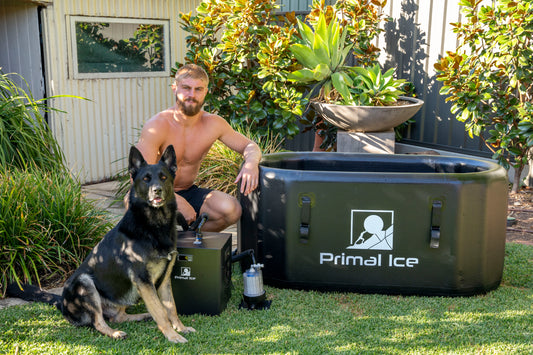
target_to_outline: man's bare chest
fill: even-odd
[[[165,145],[173,145],[175,150],[178,163],[189,165],[187,164],[195,165],[203,159],[217,138],[214,134],[209,134],[209,132],[201,132],[198,130],[192,130],[188,131],[184,130],[176,130],[168,135],[167,144]]]

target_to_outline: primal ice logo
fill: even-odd
[[[345,249],[383,250],[393,250],[393,244],[394,211],[380,210],[351,210],[351,234],[350,245]]]
[[[191,275],[191,268],[189,267],[181,267],[181,276],[186,277],[190,277]]]

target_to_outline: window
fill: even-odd
[[[169,38],[168,21],[138,19],[128,18],[112,18],[71,16],[70,21],[71,25],[73,76],[77,79],[166,76],[170,76],[169,59]]]

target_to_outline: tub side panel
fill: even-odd
[[[505,245],[508,185],[507,180],[496,177],[487,176],[485,180],[476,180],[458,186],[460,199],[457,210],[460,229],[455,240],[455,247],[458,258],[456,274],[457,278],[457,288],[464,290],[474,290],[482,292],[496,288],[500,283],[502,275]]]
[[[456,286],[454,274],[456,258],[453,252],[453,241],[443,240],[438,250],[430,248],[432,202],[437,199],[443,203],[443,219],[455,219],[455,209],[447,207],[457,203],[456,190],[449,185],[443,186],[421,181],[401,182],[338,181],[333,184],[326,182],[314,181],[294,183],[291,191],[287,193],[286,276],[290,282],[347,287],[361,290],[379,288],[396,292],[417,287],[421,289],[452,289]],[[311,220],[308,241],[302,244],[300,233],[301,217],[300,198],[305,195],[312,196]],[[454,233],[454,223],[447,231]]]
[[[281,278],[285,278],[286,253],[285,248],[286,222],[286,191],[290,189],[291,179],[286,179],[285,174],[279,174],[269,168],[261,167],[259,186],[255,191],[247,196],[239,195],[243,213],[238,224],[238,243],[240,252],[250,249],[254,250],[256,261],[264,264],[263,274],[266,279],[271,275],[276,275]],[[248,269],[249,263],[244,262],[240,264],[243,269]]]

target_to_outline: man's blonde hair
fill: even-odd
[[[207,72],[201,67],[195,64],[186,64],[177,70],[175,77],[176,82],[178,83],[183,80],[188,78],[204,80],[208,85],[209,79]]]

